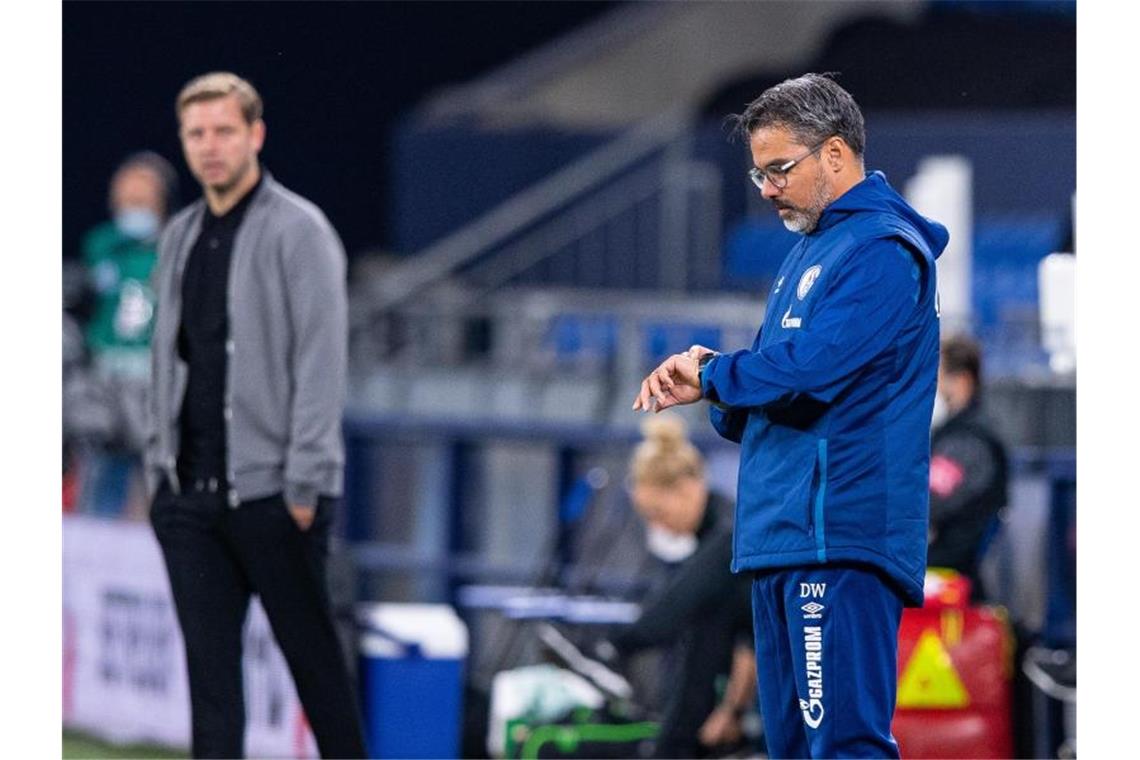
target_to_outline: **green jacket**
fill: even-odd
[[[88,347],[96,355],[111,350],[125,349],[145,355],[152,334],[155,296],[149,281],[157,259],[156,241],[140,241],[127,237],[110,221],[91,229],[83,240],[82,251],[90,282],[96,297],[92,316],[87,326]]]

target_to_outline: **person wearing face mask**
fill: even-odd
[[[112,218],[91,230],[84,239],[82,252],[90,289],[94,295],[93,311],[86,328],[87,343],[96,369],[105,376],[132,378],[145,381],[149,371],[149,351],[155,300],[150,284],[151,273],[157,259],[157,239],[171,208],[177,176],[172,166],[158,154],[147,151],[131,155],[120,164],[111,178],[108,202]]]
[[[609,659],[622,658],[652,647],[672,646],[673,677],[662,680],[668,690],[655,757],[710,757],[716,749],[737,744],[741,737],[740,717],[752,706],[755,685],[750,606],[750,578],[731,574],[733,504],[729,499],[708,489],[702,456],[687,439],[681,419],[665,416],[647,421],[643,428],[644,439],[634,451],[631,461],[631,500],[646,525],[648,548],[656,557],[676,566],[664,588],[646,603],[638,620],[607,642],[613,648]],[[605,654],[607,644],[598,648]]]
[[[984,412],[981,403],[981,350],[976,342],[963,335],[945,339],[941,345],[937,384],[938,399],[944,412],[936,416],[931,438],[930,491],[930,514],[928,566],[954,569],[972,581],[974,599],[984,599],[986,595],[980,584],[978,565],[985,542],[1007,500],[1008,463],[1006,449]]]

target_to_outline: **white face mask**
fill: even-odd
[[[941,394],[936,394],[933,410],[931,425],[932,429],[939,427],[946,421],[949,416],[949,408]]]
[[[135,240],[143,241],[153,239],[159,230],[159,220],[157,215],[149,209],[137,207],[127,207],[116,213],[114,217],[114,223],[122,234]]]
[[[698,545],[697,537],[692,534],[683,534],[675,533],[659,525],[650,523],[647,528],[647,548],[654,556],[668,563],[676,563],[684,560],[694,553]]]

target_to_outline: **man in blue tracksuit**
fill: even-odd
[[[898,757],[898,748],[890,732],[896,693],[897,634],[903,606],[921,606],[926,553],[931,417],[935,393],[939,346],[935,261],[949,240],[946,228],[917,214],[878,172],[864,173],[864,118],[851,96],[828,77],[809,74],[767,89],[737,120],[751,147],[752,179],[789,229],[804,235],[784,261],[767,300],[766,316],[751,349],[719,354],[698,345],[665,361],[644,380],[633,409],[646,411],[709,399],[712,423],[722,436],[742,444],[732,570],[754,572],[753,596],[760,702],[772,757]]]

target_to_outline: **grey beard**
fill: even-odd
[[[811,215],[810,213],[801,211],[794,211],[781,221],[786,229],[794,233],[806,234],[812,231],[815,227],[818,220],[818,215]]]
[[[792,232],[802,234],[808,234],[815,229],[823,210],[833,201],[821,171],[816,177],[815,200],[810,207],[803,209],[794,209],[787,217],[782,219],[785,228]]]

